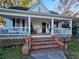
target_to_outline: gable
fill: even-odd
[[[48,9],[44,6],[42,2],[40,2],[38,3],[27,11],[37,12],[46,13],[50,13]]]

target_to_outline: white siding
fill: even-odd
[[[12,22],[10,18],[4,18],[5,22],[6,22],[5,27],[7,28],[12,27]]]
[[[13,18],[10,18],[10,17],[4,17],[4,20],[7,23],[5,24],[5,28],[10,28],[10,27],[13,27],[13,21],[12,20]],[[20,23],[18,24],[18,26],[22,27],[22,19],[24,19],[25,20],[25,26],[27,27],[28,26],[28,18],[20,18],[21,20],[20,20]],[[17,27],[17,24],[15,23]],[[17,18],[14,18],[17,19]],[[19,18],[18,18],[19,19]]]
[[[29,10],[28,11],[38,12],[49,13],[50,13],[44,5],[40,2],[41,3],[39,3],[35,6],[33,7]]]

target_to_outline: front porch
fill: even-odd
[[[72,21],[68,19],[55,19],[57,18],[54,19],[50,18],[52,19],[44,18],[36,18],[32,17],[31,20],[31,35],[34,37],[44,37],[48,36],[49,37],[53,35],[54,36],[58,36],[62,37],[60,36],[67,37],[68,37],[72,35]]]
[[[29,33],[29,30],[28,21],[27,17],[22,17],[14,16],[6,15],[2,16],[2,14],[0,17],[2,18],[0,20],[4,20],[5,22],[3,27],[2,24],[4,23],[0,24],[1,27],[0,28],[0,39],[25,39],[27,35],[28,37]]]
[[[34,36],[41,36],[39,37],[44,36],[56,36],[54,35],[58,36],[62,35],[63,36],[67,36],[67,37],[72,35],[72,19],[73,18],[59,15],[48,14],[38,13],[27,12],[25,11],[12,10],[8,9],[10,10],[6,9],[5,8],[3,13],[3,9],[1,10],[0,11],[1,13],[0,14],[1,18],[2,16],[4,21],[5,19],[5,23],[6,22],[4,26],[2,27],[0,27],[0,35],[1,37],[0,38],[3,37],[2,40],[5,36],[9,38],[11,36],[15,38],[15,35],[17,37],[18,36],[22,37],[22,36],[26,37],[27,36],[31,36],[29,35]],[[11,13],[12,12],[14,13]],[[1,23],[0,25],[1,26]]]
[[[41,36],[39,37],[46,36],[53,36],[51,35],[56,36],[54,35],[58,36],[62,35],[63,36],[71,36],[72,34],[72,24],[71,26],[72,22],[72,21],[68,19],[64,20],[65,19],[59,20],[61,19],[56,19],[52,18],[54,19],[50,18],[47,18],[33,17],[28,16],[30,17],[23,17],[11,16],[7,16],[7,18],[5,16],[5,21],[6,19],[10,20],[11,21],[10,26],[10,27],[5,26],[5,27],[2,28],[1,26],[0,31],[0,36],[4,36],[2,37],[9,36],[7,37],[11,36],[15,36],[13,37],[17,36],[15,37],[20,36],[29,36],[30,35],[35,37],[36,35],[36,37]]]

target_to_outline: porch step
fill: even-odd
[[[52,47],[52,48],[40,49],[36,49],[38,50],[34,49],[34,51],[32,48],[31,54],[38,53],[43,53],[55,51],[62,51],[62,48],[61,50],[58,46],[58,48],[56,47]]]
[[[47,51],[59,50],[63,50],[61,49],[59,44],[52,39],[56,39],[55,38],[47,37],[42,37],[40,38],[31,38],[31,53],[46,52]],[[58,37],[58,39],[59,39],[59,38]]]
[[[39,45],[35,46],[31,46],[33,47],[30,49],[35,50],[40,49],[38,50],[43,49],[48,49],[56,47],[60,47],[57,45]]]
[[[32,38],[32,42],[50,42],[51,40],[51,38],[48,38],[44,37],[42,38]]]
[[[37,38],[32,37],[28,39],[30,39],[30,41],[29,50],[28,51],[27,44],[26,45],[25,43],[26,47],[24,47],[24,52],[27,52],[28,53],[30,49],[30,53],[32,54],[33,53],[43,52],[50,51],[58,50],[56,51],[61,50],[63,50],[63,43],[60,42],[58,37],[52,37],[54,38],[50,37],[43,37],[39,38],[35,37]]]
[[[58,44],[55,42],[38,42],[40,43],[37,42],[35,43],[30,44],[33,45],[38,45],[36,46],[41,45],[47,45],[54,44]]]

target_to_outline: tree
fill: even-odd
[[[6,22],[2,19],[4,18],[0,16],[0,27],[4,27]]]
[[[75,7],[79,6],[79,0],[59,0],[60,4],[58,5],[58,9],[62,11],[64,15],[69,12],[70,12],[70,9],[74,6],[72,5],[76,5],[73,7]]]
[[[28,0],[20,0],[19,6],[24,7],[29,7],[29,5]]]
[[[20,2],[20,6],[24,7],[28,7],[28,8],[35,4],[37,1],[38,0],[20,0],[21,4]]]
[[[6,7],[17,6],[22,7],[29,8],[34,5],[37,1],[38,0],[0,0],[0,6],[2,7]]]
[[[22,7],[29,8],[34,4],[35,4],[37,0],[13,0],[11,1],[13,5],[13,6],[17,6]]]

